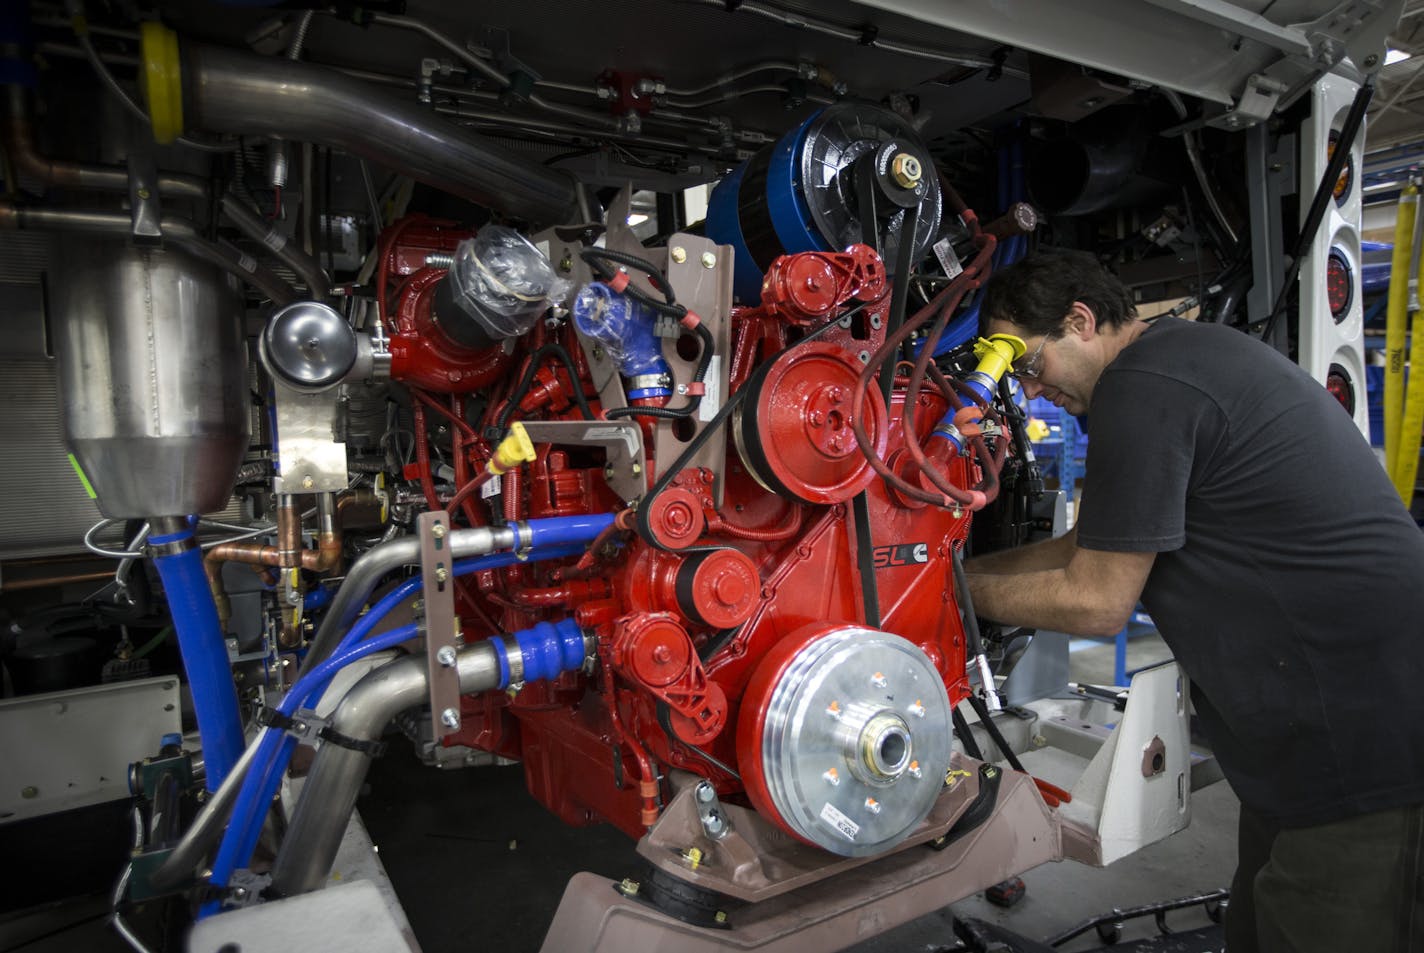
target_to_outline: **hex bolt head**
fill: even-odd
[[[703,823],[705,831],[710,834],[715,836],[723,831],[725,823],[720,814],[714,812],[708,814]]]
[[[447,568],[443,566],[439,566],[435,569],[434,576],[438,583],[445,583],[449,578],[449,572]]]
[[[709,270],[715,268],[717,259],[715,254],[711,252],[704,252],[701,256],[701,263],[703,267]]]
[[[679,264],[684,263],[687,258],[686,249],[680,246],[675,246],[670,251],[670,256],[672,261]]]
[[[453,708],[445,708],[440,715],[441,723],[446,727],[452,729],[457,729],[460,725],[460,717],[458,712]]]
[[[431,532],[432,536],[437,539],[444,538],[447,534],[447,527],[442,523],[437,523],[432,527]]]
[[[446,645],[440,648],[437,653],[437,659],[440,664],[445,667],[454,667],[457,662],[457,653],[453,646]]]
[[[301,482],[301,486],[305,489],[310,489],[314,487],[315,483],[314,479],[310,475],[304,476]]]
[[[710,803],[715,799],[716,795],[715,788],[709,782],[703,781],[698,784],[696,788],[696,794],[697,800],[703,803]]]
[[[909,153],[899,153],[893,159],[891,165],[891,173],[894,180],[901,188],[910,189],[915,188],[921,180],[923,172],[921,164],[915,156]]]

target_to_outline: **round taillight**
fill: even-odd
[[[1326,273],[1326,286],[1328,303],[1332,316],[1337,324],[1345,320],[1353,298],[1353,274],[1349,263],[1343,254],[1337,249],[1331,251],[1328,257]]]
[[[1355,410],[1355,390],[1349,373],[1340,364],[1332,364],[1328,373],[1325,386],[1329,393],[1337,399],[1348,414],[1353,417]]]

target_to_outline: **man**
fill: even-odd
[[[1140,600],[1190,677],[1195,710],[1227,778],[1242,802],[1238,866],[1226,924],[1231,951],[1422,951],[1424,942],[1424,541],[1354,424],[1324,388],[1279,353],[1232,328],[1168,318],[1142,323],[1125,288],[1088,254],[1066,252],[1032,257],[992,277],[981,306],[985,333],[1018,334],[1028,349],[1015,368],[1025,392],[1091,418],[1083,502],[1074,530],[1051,541],[968,561],[968,581],[977,614],[1008,624],[1099,636],[1119,632]]]

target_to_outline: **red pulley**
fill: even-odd
[[[834,345],[814,343],[795,348],[760,369],[747,384],[749,393],[736,414],[733,432],[740,455],[753,476],[768,490],[813,503],[832,504],[849,500],[871,483],[875,473],[858,448],[852,428],[851,408],[862,367],[852,354]],[[876,454],[883,454],[887,443],[887,414],[880,392],[873,388],[866,392],[863,410],[865,431]]]
[[[701,501],[698,496],[686,489],[672,486],[655,497],[648,511],[648,526],[658,542],[670,549],[684,549],[694,544],[707,527]]]
[[[619,664],[633,679],[650,688],[659,688],[672,684],[687,672],[694,653],[693,646],[685,630],[667,615],[647,614],[633,617],[622,625],[617,642]]]
[[[676,575],[676,594],[679,607],[691,619],[713,628],[722,629],[735,627],[750,618],[759,602],[761,586],[755,563],[740,551],[728,548],[696,553],[686,558]]]

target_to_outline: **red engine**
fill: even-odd
[[[891,295],[882,261],[870,248],[784,256],[769,269],[759,308],[730,308],[727,254],[699,237],[675,235],[666,249],[625,253],[668,263],[618,270],[619,259],[550,236],[542,246],[559,273],[584,286],[601,276],[609,292],[680,304],[658,330],[668,372],[662,394],[642,377],[620,379],[601,344],[558,310],[520,337],[471,348],[444,331],[437,290],[445,275],[438,258],[469,233],[423,218],[394,226],[383,243],[381,284],[396,378],[411,386],[418,436],[434,418],[448,431],[455,492],[437,486],[424,438],[407,477],[420,482],[429,506],[451,506],[472,524],[599,512],[619,513],[615,526],[580,559],[512,566],[467,577],[456,601],[467,641],[570,615],[599,639],[596,665],[512,692],[465,697],[461,729],[445,741],[521,760],[531,792],[571,825],[609,820],[635,838],[657,819],[666,793],[659,780],[672,769],[707,777],[721,797],[743,801],[801,839],[850,856],[876,852],[903,840],[930,810],[949,763],[952,707],[969,692],[965,633],[955,595],[953,557],[965,543],[973,509],[992,493],[1005,439],[995,455],[973,421],[994,414],[924,367],[894,363],[908,332],[948,313],[983,276],[992,238],[948,292],[890,335]],[[534,422],[585,420],[635,419],[643,447],[633,490],[617,485],[609,449],[598,442],[541,442]],[[508,424],[530,421],[537,451],[532,461],[468,492]],[[962,450],[932,432],[946,416],[960,425]],[[897,367],[887,407],[875,370]]]

